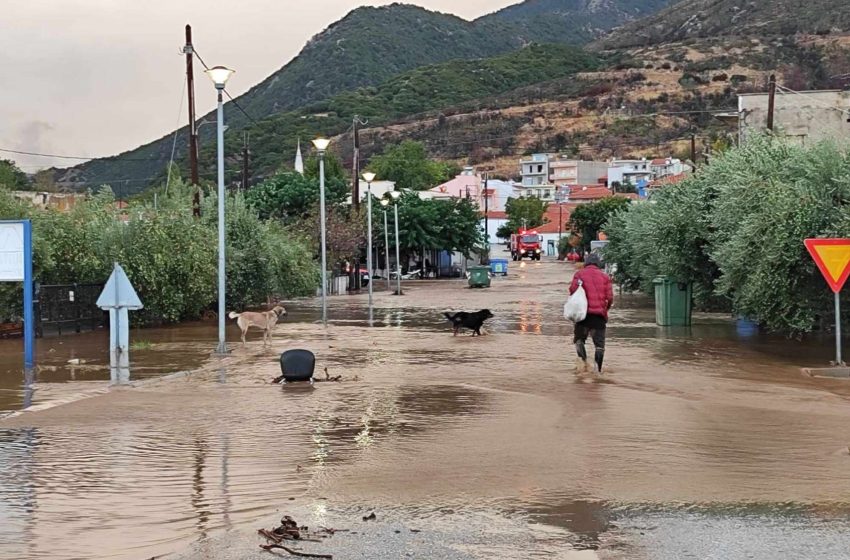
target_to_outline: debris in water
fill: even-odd
[[[258,545],[264,550],[269,551],[277,549],[281,549],[292,555],[302,557],[314,558],[333,559],[332,555],[305,553],[287,547],[280,543],[287,541],[312,542],[321,542],[321,539],[329,537],[339,530],[323,528],[316,532],[310,532],[308,526],[299,526],[295,520],[289,516],[284,516],[281,520],[281,525],[271,530],[263,528],[258,530],[258,534],[264,537],[270,544]]]
[[[372,512],[367,516],[363,516],[363,521],[373,521],[377,519],[376,513]]]
[[[319,554],[305,553],[291,549],[287,547],[280,544],[270,544],[268,545],[260,545],[260,548],[269,551],[276,549],[281,549],[290,554],[294,556],[310,558],[329,559],[333,559],[333,555]]]
[[[341,382],[342,378],[342,375],[340,375],[332,377],[329,375],[328,368],[324,366],[325,379],[323,380],[314,380],[317,382]]]

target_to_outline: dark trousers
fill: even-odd
[[[602,366],[604,358],[607,321],[603,316],[590,314],[583,321],[575,324],[574,342],[578,356],[583,360],[587,361],[587,355],[585,344],[588,336],[591,336],[595,347],[595,361],[600,372],[602,371]]]

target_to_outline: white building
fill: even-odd
[[[373,181],[371,184],[371,191],[374,197],[379,199],[384,197],[387,193],[395,191],[395,182],[391,181]],[[367,182],[361,179],[359,182],[359,191],[360,201],[362,202],[366,200],[369,185]],[[351,204],[351,195],[349,195],[347,199],[347,204]]]
[[[775,98],[774,117],[774,132],[801,144],[809,144],[825,139],[846,142],[850,139],[850,91],[834,90],[823,90],[794,92],[778,88]],[[763,132],[767,127],[768,101],[769,97],[767,93],[753,93],[738,95],[738,109],[739,141],[744,142],[751,133]]]
[[[621,184],[629,183],[636,186],[640,181],[651,181],[652,177],[651,162],[645,158],[637,160],[615,159],[610,160],[608,167],[608,186],[613,185],[615,182]]]
[[[487,181],[485,194],[487,201],[486,207],[490,211],[499,212],[503,212],[508,199],[516,196],[514,182],[490,179]],[[483,211],[484,206],[483,201],[481,207]]]
[[[550,170],[549,165],[550,159],[554,156],[551,154],[534,154],[528,159],[524,159],[520,161],[521,183],[522,187],[538,187],[546,185],[550,185]]]
[[[650,168],[653,180],[662,179],[662,178],[682,174],[691,170],[690,166],[678,159],[674,158],[660,158],[651,160]]]

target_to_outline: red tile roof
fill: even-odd
[[[612,192],[605,186],[597,185],[578,185],[569,187],[569,200],[596,200],[612,196]]]
[[[556,219],[555,221],[547,223],[534,229],[539,234],[544,234],[559,233],[559,227]],[[569,232],[569,227],[568,223],[569,215],[565,213],[565,220],[564,224],[560,230],[561,232],[565,233]]]
[[[666,165],[667,163],[667,159],[665,158],[660,158],[656,159],[653,159],[651,162],[652,165]]]
[[[684,173],[679,174],[667,176],[657,179],[650,184],[650,187],[659,187],[669,185],[676,184],[682,181],[687,178],[688,174]]]
[[[576,208],[576,204],[565,203],[561,205],[563,209],[559,210],[558,204],[552,203],[547,208],[546,212],[544,214],[544,218],[550,223],[557,224],[560,215],[566,223],[569,220],[572,210]]]
[[[489,219],[508,219],[507,213],[503,211],[499,211],[489,210],[487,215]],[[483,216],[483,211],[482,213],[482,218]]]

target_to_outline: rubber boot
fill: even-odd
[[[605,350],[604,349],[596,348],[595,353],[596,373],[602,374],[602,370]]]

